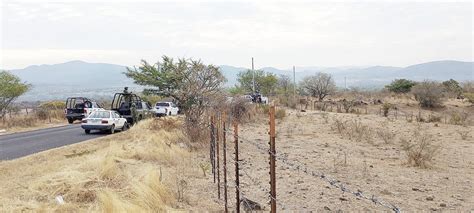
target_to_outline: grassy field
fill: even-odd
[[[179,119],[147,120],[133,127],[129,131],[65,147],[54,149],[11,161],[0,162],[0,181],[3,185],[0,189],[0,209],[7,212],[30,211],[57,211],[61,212],[80,211],[129,212],[160,211],[187,208],[192,208],[192,199],[188,198],[192,185],[198,185],[199,181],[207,182],[195,156],[191,151],[190,142],[181,131]],[[60,204],[55,198],[59,196],[63,197],[64,203]]]

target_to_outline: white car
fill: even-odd
[[[156,115],[157,116],[176,115],[179,113],[179,108],[172,102],[158,102],[155,104],[155,108],[154,111]]]
[[[87,118],[82,119],[81,127],[84,129],[86,134],[90,134],[91,130],[107,131],[112,134],[117,130],[125,131],[129,128],[129,124],[128,124],[126,119],[121,117],[117,112],[109,110],[102,110],[96,111],[91,113]]]

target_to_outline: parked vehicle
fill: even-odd
[[[128,124],[133,125],[139,121],[152,115],[152,108],[149,103],[143,101],[140,97],[135,94],[128,91],[128,87],[125,87],[124,92],[120,93],[116,93],[112,102],[111,109],[115,111],[124,118],[127,119]]]
[[[71,124],[76,120],[80,120],[86,117],[92,113],[92,112],[104,109],[98,104],[85,97],[69,97],[71,98],[67,98],[66,103],[65,115],[67,120],[69,124]]]
[[[161,116],[165,116],[169,115],[169,116],[173,115],[177,115],[179,112],[179,108],[172,102],[157,102],[155,105],[155,109],[154,111],[156,116],[160,117]]]
[[[86,134],[90,134],[91,130],[108,131],[111,135],[117,130],[126,131],[129,127],[129,123],[128,125],[127,119],[121,117],[117,112],[109,110],[99,110],[101,111],[96,111],[92,113],[86,118],[82,119],[81,127],[84,129]]]
[[[243,96],[243,98],[247,99],[250,102],[264,104],[268,104],[269,102],[268,97],[263,96],[258,92],[250,94],[248,94]]]

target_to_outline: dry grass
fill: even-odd
[[[186,145],[189,141],[182,132],[181,123],[176,117],[156,120],[146,120],[133,127],[128,131],[86,142],[47,151],[15,160],[0,162],[0,181],[3,185],[0,189],[0,209],[8,212],[29,211],[67,211],[81,211],[88,212],[92,211],[115,212],[144,212],[167,211],[175,208],[179,202],[174,191],[176,181],[186,181],[194,170],[199,175],[198,166],[198,162],[192,162],[190,152]],[[59,205],[55,200],[55,196],[62,196],[66,204]],[[173,168],[178,166],[183,167],[186,172],[177,173]]]
[[[439,152],[440,146],[434,144],[433,136],[425,132],[421,133],[417,131],[413,135],[412,139],[408,140],[404,138],[401,139],[401,143],[403,151],[405,151],[407,157],[407,161],[408,165],[411,165],[417,167],[424,168],[428,168],[432,167],[434,162],[434,158]]]
[[[35,113],[31,112],[27,115],[25,114],[13,115],[4,119],[0,119],[0,129],[5,129],[9,132],[16,132],[24,130],[29,130],[40,127],[44,127],[52,124],[56,124],[65,123],[65,119],[63,110],[52,110],[46,111],[38,111]]]

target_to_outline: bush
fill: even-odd
[[[40,104],[39,107],[43,109],[50,110],[66,109],[66,105],[64,101],[48,101],[50,102],[45,102]]]
[[[392,80],[391,84],[385,86],[389,91],[397,93],[406,93],[410,92],[411,88],[416,85],[416,82],[410,80],[404,79],[397,79],[393,81]]]
[[[463,95],[467,100],[469,103],[474,104],[474,93],[464,93]]]
[[[388,103],[384,103],[382,106],[383,113],[384,117],[388,117],[389,111],[393,106],[391,105],[393,104]]]
[[[36,117],[37,115],[38,119],[43,120],[47,120],[50,116],[49,110],[47,109],[42,108],[38,108],[36,111]]]
[[[460,97],[462,93],[462,88],[456,80],[450,79],[450,80],[442,82],[442,84],[446,93],[448,94],[448,96],[456,98]]]
[[[277,109],[275,113],[275,119],[282,119],[286,116],[286,112],[285,109]]]
[[[443,87],[438,83],[433,81],[425,81],[416,85],[412,88],[412,91],[416,99],[422,107],[431,108],[438,107],[442,105],[442,99],[441,101],[443,91]]]
[[[402,148],[405,152],[407,156],[408,164],[417,167],[428,168],[432,162],[434,158],[438,153],[440,147],[433,144],[432,141],[432,136],[426,133],[421,134],[416,134],[413,140],[409,140],[403,139],[401,140]]]

